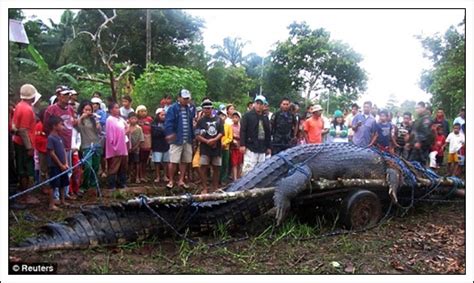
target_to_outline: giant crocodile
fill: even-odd
[[[52,223],[42,226],[39,235],[25,240],[17,246],[9,248],[14,251],[43,251],[55,249],[82,249],[100,246],[112,246],[127,242],[144,239],[150,236],[164,236],[183,231],[187,229],[192,232],[212,231],[221,223],[234,227],[248,223],[276,206],[278,222],[282,222],[293,200],[310,193],[305,189],[315,180],[339,180],[343,179],[382,180],[386,193],[393,203],[397,203],[397,194],[400,189],[407,186],[407,177],[405,171],[409,168],[415,177],[423,174],[411,167],[407,161],[401,162],[396,156],[388,157],[371,148],[363,148],[350,143],[315,144],[296,146],[271,157],[238,180],[228,185],[223,191],[228,194],[238,193],[260,188],[274,187],[276,189],[253,195],[254,197],[195,202],[167,203],[152,203],[144,205],[133,205],[129,202],[116,203],[109,206],[94,205],[84,209],[78,214],[68,218],[62,223]],[[402,169],[401,163],[406,163],[408,167]]]

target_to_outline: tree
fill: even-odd
[[[213,45],[212,48],[217,50],[214,56],[215,59],[220,60],[234,67],[241,65],[244,58],[242,54],[243,49],[248,42],[242,42],[242,38],[236,38],[227,37],[223,39],[223,46],[217,45]]]
[[[362,60],[362,56],[355,52],[346,44],[340,41],[335,41],[330,39],[330,33],[322,28],[312,30],[305,22],[301,23],[294,22],[289,27],[289,38],[283,42],[278,42],[276,48],[272,53],[272,60],[274,67],[285,69],[291,80],[291,85],[294,90],[304,90],[305,96],[308,100],[312,97],[317,96],[324,91],[336,91],[342,93],[359,93],[365,90],[367,77],[365,71],[358,65]]]
[[[405,100],[405,101],[401,103],[400,108],[399,107],[400,114],[402,114],[406,112],[410,112],[413,116],[415,113],[415,107],[417,102],[415,101],[409,100]]]
[[[246,74],[245,68],[241,67],[236,67],[230,66],[226,67],[224,62],[218,61],[211,65],[213,66],[207,71],[206,80],[208,83],[208,87],[207,96],[214,101],[231,101],[237,105],[245,105],[249,99],[248,96],[249,91],[252,86],[252,81]]]
[[[149,64],[145,70],[136,81],[134,92],[135,99],[139,104],[143,104],[154,111],[160,104],[161,99],[166,95],[171,95],[175,97],[178,92],[183,88],[187,89],[191,92],[193,101],[199,103],[206,94],[206,82],[203,76],[197,71],[189,69],[180,68],[173,66],[164,66],[156,64]]]
[[[400,111],[400,109],[398,106],[398,102],[395,95],[392,93],[391,93],[387,102],[385,105],[385,110],[389,111],[390,112],[395,115],[396,113]]]
[[[331,116],[335,110],[339,110],[343,111],[347,109],[351,109],[351,105],[358,100],[360,95],[356,93],[347,93],[343,94],[336,92],[327,91],[322,93],[319,98],[318,104],[320,104],[325,110],[327,114],[325,115]],[[314,101],[311,102],[314,103]]]
[[[457,28],[452,26],[447,30],[443,36],[437,34],[430,37],[417,36],[425,50],[424,56],[430,59],[433,63],[433,68],[423,71],[420,80],[420,87],[424,90],[432,94],[431,103],[436,108],[443,107],[447,117],[453,119],[457,114],[461,106],[464,106],[465,100],[465,38],[464,31],[465,19]]]
[[[111,48],[107,50],[103,48],[103,43],[101,40],[102,31],[107,28],[108,24],[112,22],[117,16],[115,9],[111,17],[107,16],[104,12],[99,9],[99,11],[102,15],[104,20],[102,24],[99,26],[94,34],[90,32],[86,31],[82,31],[77,34],[80,35],[82,34],[90,36],[91,41],[95,43],[102,62],[106,66],[108,73],[110,79],[106,80],[90,76],[80,76],[79,79],[93,81],[111,85],[110,86],[113,100],[117,100],[117,87],[119,82],[135,65],[128,61],[123,63],[120,73],[117,75],[114,66],[113,62],[119,55],[115,52],[120,38],[120,36],[111,35],[112,38],[116,38]]]

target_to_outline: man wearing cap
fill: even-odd
[[[76,90],[72,89],[70,89],[70,97],[69,104],[73,109],[76,114],[78,109],[78,108],[80,104],[78,101],[78,94]]]
[[[71,154],[72,138],[73,127],[77,124],[77,119],[75,119],[75,114],[73,108],[69,104],[71,89],[65,86],[58,86],[56,89],[57,102],[55,104],[48,106],[44,115],[44,125],[48,125],[48,122],[51,116],[58,116],[63,120],[64,126],[63,130],[59,134],[63,141],[64,146],[66,151],[66,156],[69,167],[73,166],[72,165],[72,158]],[[46,135],[52,130],[47,127],[45,129]],[[70,172],[69,178],[71,174]]]
[[[320,105],[313,105],[310,110],[312,116],[305,120],[303,124],[305,139],[307,143],[316,144],[321,144],[323,135],[327,133],[329,129],[325,127],[324,121],[321,115],[323,110]]]
[[[244,155],[244,162],[242,170],[242,175],[246,174],[253,169],[256,165],[265,161],[267,155],[271,155],[271,149],[270,138],[271,140],[270,124],[267,116],[263,115],[264,105],[267,101],[265,97],[261,95],[257,95],[254,100],[254,104],[253,109],[248,112],[242,117],[240,133],[240,150]]]
[[[193,119],[195,116],[195,110],[188,105],[191,98],[191,94],[187,89],[182,89],[178,94],[178,101],[171,106],[168,110],[165,121],[165,129],[166,139],[170,145],[170,179],[167,185],[168,189],[174,187],[174,176],[176,172],[177,166],[179,164],[180,175],[178,185],[188,189],[189,187],[185,182],[184,176],[186,176],[187,166],[192,160],[192,143],[194,138],[193,123]]]
[[[290,100],[287,98],[283,98],[280,103],[280,110],[273,115],[271,119],[272,145],[272,153],[275,154],[286,149],[291,147],[294,143],[296,139],[297,127],[297,122],[296,117],[290,110]]]
[[[195,131],[196,138],[200,143],[200,171],[199,171],[203,188],[202,192],[203,194],[208,193],[207,178],[207,174],[209,174],[209,166],[212,165],[212,184],[211,191],[213,192],[217,190],[219,179],[220,168],[222,165],[222,159],[221,154],[222,150],[221,145],[221,139],[224,134],[224,130],[223,123],[220,118],[216,116],[212,117],[212,101],[206,98],[201,105],[204,113],[202,117],[197,123]]]
[[[375,132],[376,121],[374,116],[371,115],[372,105],[371,101],[366,101],[363,105],[363,113],[360,113],[355,116],[352,121],[353,138],[352,140],[354,144],[364,147],[367,147],[370,143]]]
[[[27,189],[31,183],[30,180],[34,175],[33,167],[34,163],[33,159],[35,135],[35,114],[32,107],[33,102],[37,101],[41,95],[39,94],[34,86],[30,84],[24,84],[20,90],[20,96],[21,100],[15,107],[12,119],[13,142],[15,153],[15,159],[17,171],[17,175],[19,179],[19,189],[22,191]],[[38,200],[30,196],[26,195],[20,200],[26,203],[38,203]]]

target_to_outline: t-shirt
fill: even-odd
[[[434,144],[432,146],[431,151],[435,151],[438,152],[438,156],[442,156],[444,155],[442,149],[442,147],[445,143],[445,138],[444,134],[440,134],[442,135],[436,135]]]
[[[106,132],[107,137],[105,140],[106,160],[112,157],[121,156],[127,156],[128,154],[127,144],[128,140],[126,132],[127,125],[125,121],[122,117],[115,117],[111,115],[107,118],[106,125]]]
[[[59,136],[55,134],[51,134],[48,136],[47,143],[47,147],[48,151],[53,150],[56,155],[61,163],[65,164],[66,162],[66,156],[64,143],[62,138]],[[48,153],[47,158],[47,162],[49,167],[59,167],[52,159],[50,155]]]
[[[460,131],[458,134],[454,134],[454,132],[451,132],[446,139],[446,143],[449,143],[449,153],[456,153],[460,150],[462,146],[465,142],[465,136]]]
[[[411,130],[411,125],[406,125],[402,123],[396,128],[398,129],[397,134],[397,139],[396,137],[397,144],[403,147],[406,143],[405,138],[410,134]]]
[[[127,109],[126,108],[122,106],[121,108],[120,106],[120,116],[126,120],[128,119],[128,115],[133,112],[134,112],[134,109],[130,107],[131,108]]]
[[[140,126],[136,126],[133,131],[130,132],[131,149],[132,148],[136,147],[135,146],[141,142],[144,142],[144,136],[142,128]],[[138,153],[140,149],[139,145],[133,152]]]
[[[211,139],[215,137],[220,134],[224,134],[224,130],[223,125],[219,117],[210,117],[204,116],[197,122],[196,129],[196,134],[200,135],[206,139]],[[207,156],[221,156],[221,139],[219,139],[213,147],[207,144],[200,142],[200,154]]]
[[[353,129],[355,128],[358,122],[361,122],[362,124],[358,129],[353,131],[353,143],[360,146],[364,147],[369,145],[372,138],[372,136],[375,131],[375,127],[376,123],[375,118],[371,115],[366,116],[362,113],[358,113],[353,119],[352,124]]]
[[[54,115],[59,117],[63,120],[64,124],[64,130],[58,133],[63,140],[64,144],[66,150],[70,150],[72,142],[72,134],[74,115],[74,111],[72,107],[68,105],[64,108],[60,107],[57,103],[48,107],[44,115],[44,119],[43,123],[47,124],[50,117]],[[49,133],[50,129],[46,128],[46,133]]]
[[[99,141],[99,131],[96,124],[97,120],[95,124],[90,118],[83,118],[82,121],[78,123],[77,128],[81,136],[81,149],[86,149],[91,147],[91,144],[97,144]]]
[[[190,142],[189,139],[190,134],[189,134],[192,129],[189,129],[189,124],[186,122],[189,121],[188,114],[186,107],[182,107],[181,105],[180,110],[180,114],[182,118],[183,124],[183,143]]]
[[[232,126],[233,140],[234,141],[237,143],[232,142],[231,144],[231,148],[236,148],[240,147],[240,123],[234,124],[233,122]]]
[[[321,116],[320,118],[316,119],[312,117],[305,120],[305,121],[303,125],[304,127],[304,131],[307,133],[308,137],[308,143],[317,144],[323,143],[322,142],[322,132],[324,128],[324,122]]]
[[[377,134],[376,145],[378,145],[384,147],[388,147],[390,144],[392,128],[392,124],[390,122],[387,122],[383,123],[377,123],[375,127]]]
[[[42,153],[46,153],[47,151],[47,137],[44,131],[42,121],[38,121],[35,126],[35,149],[40,152]]]
[[[142,129],[144,137],[144,142],[142,146],[143,149],[150,149],[151,147],[151,124],[153,121],[153,120],[150,116],[146,116],[146,117],[138,119],[138,124]]]
[[[12,123],[16,129],[28,129],[28,135],[33,149],[35,145],[35,115],[32,108],[30,104],[22,100],[16,105],[15,110],[13,114]],[[13,142],[19,145],[23,145],[22,138],[18,135],[14,135]]]

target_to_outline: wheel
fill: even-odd
[[[345,197],[342,203],[341,218],[342,223],[346,228],[351,229],[360,229],[374,225],[380,220],[382,213],[382,206],[378,196],[374,192],[366,190],[358,190]]]

